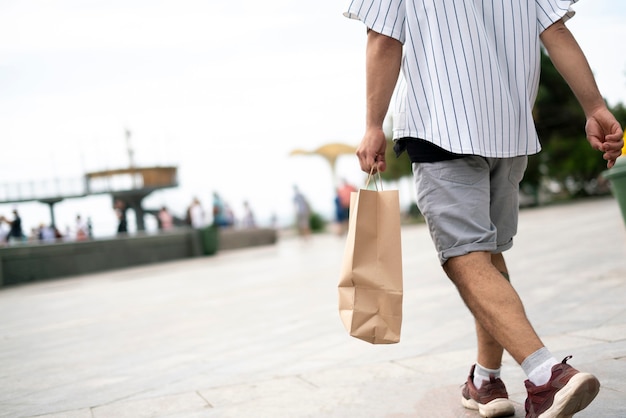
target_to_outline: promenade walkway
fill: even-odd
[[[136,418],[151,417],[186,418],[215,417],[442,418],[479,417],[460,406],[460,389],[475,358],[472,318],[441,270],[424,224],[403,227],[405,297],[402,341],[397,345],[374,346],[346,335],[337,312],[337,280],[345,241],[333,235],[318,235],[306,242],[287,237],[275,245],[223,252],[219,255],[0,289],[0,418]],[[572,353],[572,366],[597,374],[603,386],[595,402],[575,417],[626,418],[626,231],[615,199],[606,198],[521,211],[519,235],[508,257],[512,280],[525,302],[528,314],[545,342],[559,359]],[[515,417],[524,417],[524,377],[519,367],[506,355],[502,371],[512,399],[519,405]]]

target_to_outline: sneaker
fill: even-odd
[[[475,364],[471,369],[467,381],[464,385],[462,391],[462,404],[466,409],[478,410],[481,417],[500,417],[511,416],[516,412],[513,404],[508,398],[508,394],[505,386],[501,379],[490,376],[490,382],[483,382],[480,389],[477,389],[473,382],[474,376]]]
[[[572,356],[567,356],[562,362],[552,367],[552,372],[550,380],[545,385],[537,386],[526,379],[525,384],[528,394],[526,401],[526,418],[571,418],[573,414],[580,411],[589,405],[599,392],[600,384],[597,378],[591,374],[580,372],[566,363]]]

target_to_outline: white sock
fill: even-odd
[[[553,366],[559,363],[552,355],[547,348],[543,347],[525,359],[522,363],[522,367],[531,383],[537,386],[544,385],[550,380],[552,371],[551,370]]]
[[[489,369],[484,367],[477,363],[475,368],[474,373],[473,382],[476,388],[480,390],[480,388],[484,382],[490,382],[490,376],[494,376],[494,377],[499,379],[500,375],[501,368],[495,369]]]

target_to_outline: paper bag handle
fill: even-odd
[[[382,178],[380,173],[381,172],[377,170],[375,174],[374,171],[375,165],[372,165],[371,169],[368,175],[365,186],[365,189],[367,189],[372,178],[373,179],[374,179],[373,183],[377,191],[382,191],[383,189],[383,185]],[[378,178],[378,182],[377,183],[376,177],[376,173]],[[380,188],[379,190],[378,183],[380,183]]]

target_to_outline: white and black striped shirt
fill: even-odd
[[[404,44],[402,67],[403,73],[395,90],[394,139],[410,137],[423,139],[453,153],[502,158],[538,153],[540,148],[532,116],[532,109],[538,90],[540,70],[540,33],[560,18],[569,19],[574,13],[570,8],[575,0],[353,0],[344,16],[361,20],[368,28],[396,39]]]

